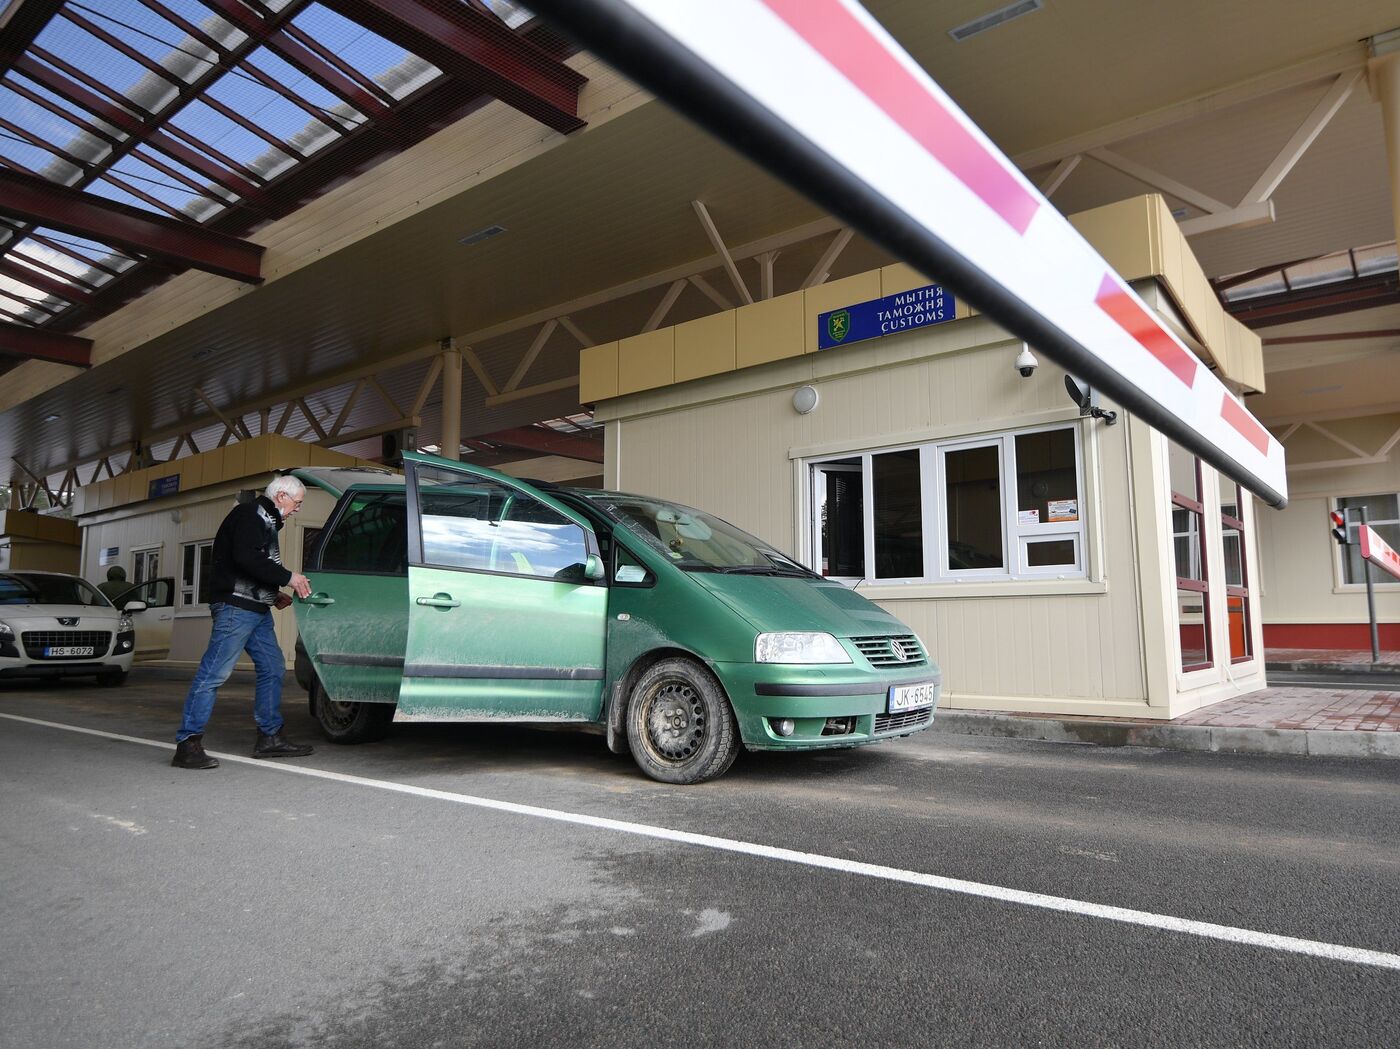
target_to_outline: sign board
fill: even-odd
[[[936,284],[818,314],[818,350],[823,350],[943,322],[954,319],[956,306],[953,295]]]
[[[531,0],[530,8],[578,38],[584,46],[922,273],[931,274],[1030,346],[1097,388],[1277,508],[1287,503],[1284,449],[893,39],[853,0]]]
[[[179,493],[180,479],[179,473],[152,479],[148,482],[148,499],[154,499]]]
[[[111,547],[101,548],[99,556],[99,566],[107,566],[118,563],[120,556],[120,547]]]
[[[1362,558],[1387,572],[1394,577],[1400,580],[1400,554],[1386,543],[1371,526],[1358,526],[1360,551]]]

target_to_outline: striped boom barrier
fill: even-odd
[[[573,35],[586,47],[919,271],[935,278],[1077,377],[1088,382],[1277,508],[1288,502],[1283,448],[879,25],[854,0],[532,0],[530,8]]]
[[[1360,552],[1363,559],[1372,563],[1394,577],[1400,580],[1400,554],[1381,538],[1379,534],[1369,525],[1363,525],[1358,527]]]

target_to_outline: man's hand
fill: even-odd
[[[274,596],[273,607],[278,610],[282,610],[290,606],[292,602],[292,598],[288,595],[280,591]]]
[[[304,575],[300,573],[293,573],[290,580],[290,584],[297,596],[304,599],[310,595],[312,588],[309,579]]]

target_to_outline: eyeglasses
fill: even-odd
[[[301,497],[293,500],[286,492],[280,494],[291,502],[291,509],[296,510],[300,509],[304,501]]]

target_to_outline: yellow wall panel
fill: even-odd
[[[583,349],[580,353],[579,364],[580,381],[579,386],[581,403],[592,403],[618,395],[619,343],[614,341]]]
[[[621,340],[618,345],[619,364],[618,371],[618,394],[625,394],[670,385],[675,381],[674,355],[674,328],[670,327]]]
[[[803,354],[804,294],[799,291],[741,307],[736,312],[737,341],[736,348],[736,365],[741,368],[797,356]]]
[[[736,311],[728,310],[675,326],[675,381],[679,382],[735,370],[737,357],[737,330]]]
[[[1069,221],[1094,247],[1117,273],[1128,281],[1155,274],[1157,258],[1147,228],[1152,213],[1148,197],[1136,197],[1069,216]]]
[[[221,480],[231,480],[245,476],[244,464],[245,456],[245,449],[242,442],[232,441],[223,448]]]
[[[881,298],[886,294],[882,289],[881,271],[873,270],[808,289],[804,293],[804,320],[803,347],[805,353],[817,352],[819,335],[817,320],[821,313]]]

